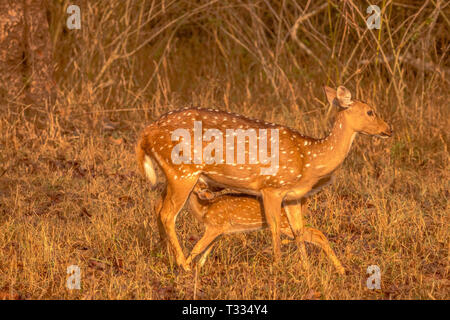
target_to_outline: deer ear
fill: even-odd
[[[337,95],[336,90],[333,89],[327,86],[324,86],[324,90],[328,101],[330,104],[331,105],[338,105],[338,100],[337,102],[336,95]]]
[[[351,94],[349,90],[343,86],[339,86],[337,90],[336,97],[340,107],[344,108],[344,109],[348,108],[352,105],[353,101],[351,99]]]

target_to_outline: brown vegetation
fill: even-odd
[[[58,88],[56,104],[45,108],[11,103],[0,107],[0,297],[44,299],[64,298],[87,299],[227,299],[449,299],[448,129],[449,125],[449,16],[445,1],[372,1],[383,9],[381,30],[368,30],[365,24],[367,3],[356,1],[204,1],[200,0],[122,1],[81,1],[82,30],[65,29],[65,3],[50,2],[50,23]],[[269,231],[227,236],[221,239],[200,271],[186,274],[175,267],[160,243],[153,209],[160,196],[136,170],[134,148],[140,130],[166,111],[192,105],[217,108],[287,125],[313,137],[322,137],[329,128],[333,116],[322,91],[323,85],[346,85],[357,98],[367,100],[394,128],[395,136],[386,141],[359,135],[334,184],[309,199],[308,225],[323,231],[349,275],[338,275],[321,250],[313,246],[306,247],[312,267],[309,274],[303,273],[295,243],[283,246],[281,266],[273,267]],[[187,253],[204,231],[186,211],[177,218],[178,235]],[[381,290],[366,289],[367,266],[378,265],[381,270]],[[81,269],[81,290],[67,290],[67,266],[78,265]]]

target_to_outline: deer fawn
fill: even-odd
[[[288,221],[304,262],[306,262],[306,253],[304,245],[305,233],[301,204],[302,199],[318,191],[332,181],[333,173],[345,159],[357,133],[388,137],[392,134],[390,126],[377,116],[373,108],[363,102],[352,99],[350,91],[341,85],[337,91],[328,87],[324,87],[328,102],[339,109],[332,131],[326,138],[318,139],[307,137],[287,127],[217,110],[188,108],[182,110],[169,112],[154,123],[145,128],[137,145],[137,158],[141,171],[146,174],[152,184],[157,182],[156,168],[161,168],[167,180],[166,193],[158,214],[158,223],[161,236],[168,239],[168,245],[174,252],[177,264],[186,270],[190,269],[179,243],[175,231],[175,221],[178,214],[188,199],[195,185],[200,178],[209,185],[227,187],[247,194],[261,196],[267,225],[271,231],[275,261],[279,261],[280,256],[281,208],[283,200]],[[268,157],[267,144],[270,140],[270,157]],[[224,149],[226,153],[226,163],[223,158]],[[236,135],[238,141],[235,149]],[[249,148],[245,148],[247,140]]]
[[[246,232],[260,230],[268,227],[265,218],[261,202],[257,197],[243,194],[233,195],[229,195],[233,190],[226,189],[216,192],[211,191],[204,182],[199,181],[194,188],[193,193],[189,199],[189,206],[194,215],[205,227],[205,232],[201,239],[195,245],[187,259],[187,264],[190,264],[198,255],[202,255],[198,261],[200,268],[204,264],[214,245],[214,242],[220,235],[241,232]],[[304,227],[303,240],[314,244],[322,248],[335,266],[339,273],[344,274],[345,271],[322,232],[314,228]],[[291,239],[295,239],[290,227],[285,210],[283,207],[280,223],[280,231]]]

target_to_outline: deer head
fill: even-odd
[[[339,112],[341,112],[349,126],[356,132],[370,135],[374,135],[383,138],[391,137],[393,131],[389,125],[377,115],[374,109],[364,102],[352,99],[350,91],[342,85],[338,87],[337,91],[329,87],[325,86],[324,88],[329,103],[339,108]]]

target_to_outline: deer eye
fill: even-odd
[[[374,112],[372,110],[368,110],[370,111],[367,111],[367,115],[370,116],[374,116]]]

